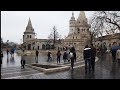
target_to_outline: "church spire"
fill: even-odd
[[[72,17],[74,17],[74,12],[72,10]]]
[[[27,24],[28,27],[32,27],[32,25],[30,17],[29,16],[28,26]]]
[[[26,32],[34,32],[34,29],[33,29],[30,17],[29,18],[28,24],[26,28]]]
[[[86,18],[85,12],[84,11],[80,11],[80,13],[78,19],[79,20],[85,20]]]

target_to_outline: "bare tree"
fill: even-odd
[[[53,40],[53,44],[55,47],[56,42],[61,36],[60,34],[59,36],[59,32],[58,34],[56,27],[54,26],[52,31],[48,37],[48,39]]]
[[[94,36],[101,37],[101,42],[102,40],[103,35],[109,35],[114,34],[120,32],[120,11],[95,11],[91,20],[91,32],[94,34],[96,35]]]
[[[98,26],[99,30],[101,26],[102,27],[104,28],[102,28],[104,32],[106,31],[110,33],[108,34],[113,34],[119,32],[120,32],[120,11],[97,11],[94,13],[94,17],[95,19],[93,20],[97,21],[98,20],[100,24]]]

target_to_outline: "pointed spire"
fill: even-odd
[[[72,10],[72,17],[74,17],[74,12]]]
[[[72,10],[72,15],[71,20],[75,20],[74,13]]]
[[[78,19],[79,20],[85,20],[86,18],[85,12],[84,11],[80,11],[80,13]]]
[[[30,17],[29,16],[28,27],[32,27],[32,25]]]
[[[26,28],[26,32],[33,32],[34,30],[32,26],[31,20],[29,16],[29,19],[28,24]]]

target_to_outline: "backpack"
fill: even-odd
[[[70,58],[72,58],[73,57],[73,53],[71,51],[70,53]]]

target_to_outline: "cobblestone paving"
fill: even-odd
[[[2,67],[1,74],[1,78],[4,79],[120,79],[120,64],[116,62],[112,63],[112,58],[110,54],[107,54],[101,57],[99,57],[99,59],[96,63],[95,67],[95,71],[93,74],[92,72],[87,74],[85,74],[85,70],[84,67],[82,67],[74,68],[74,70],[71,70],[59,72],[47,74],[44,74],[44,73],[33,69],[28,67],[25,67],[25,69],[21,69],[21,67],[20,66],[12,67]],[[78,66],[83,65],[84,63],[84,61],[80,61],[76,62],[76,63],[75,67]],[[66,64],[69,65],[71,64]]]

